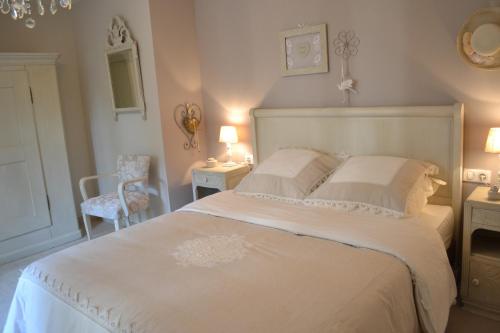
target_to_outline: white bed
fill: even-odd
[[[19,282],[3,333],[32,332],[162,332],[171,331],[194,332],[411,332],[444,332],[450,306],[456,295],[456,286],[446,253],[446,246],[459,226],[452,221],[459,216],[461,197],[461,159],[462,111],[460,105],[439,107],[282,110],[253,110],[252,115],[255,142],[254,153],[259,161],[281,146],[308,146],[332,152],[344,151],[354,154],[386,154],[429,160],[439,165],[442,178],[448,182],[419,217],[404,220],[379,216],[363,216],[317,207],[310,207],[241,196],[230,191],[211,196],[191,204],[181,210],[102,238],[81,244],[36,262],[25,270]]]
[[[446,248],[448,249],[452,243],[454,232],[455,227],[454,216],[452,207],[448,206],[440,205],[436,205],[428,204],[423,210],[419,217],[422,222],[430,226],[437,231],[440,235]]]

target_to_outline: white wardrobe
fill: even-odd
[[[74,205],[60,103],[56,69],[57,54],[34,54],[0,53],[0,264],[7,262],[77,239],[81,237]]]

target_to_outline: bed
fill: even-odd
[[[10,310],[4,332],[346,332],[444,332],[450,307],[456,296],[456,286],[445,250],[457,234],[461,200],[462,128],[462,105],[432,107],[410,107],[299,109],[256,109],[251,112],[255,158],[260,162],[281,146],[312,147],[330,152],[348,152],[352,154],[384,154],[429,160],[439,165],[441,178],[447,181],[420,215],[403,221],[380,216],[363,216],[321,207],[312,207],[238,195],[231,191],[219,193],[190,204],[180,210],[101,238],[77,245],[36,262],[27,267],[20,278]]]

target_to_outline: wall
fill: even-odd
[[[37,18],[37,25],[35,29],[28,29],[20,22],[15,22],[7,16],[1,14],[0,25],[0,52],[54,52],[60,54],[57,69],[66,143],[67,147],[75,204],[78,213],[81,199],[78,183],[80,178],[94,173],[94,164],[90,144],[88,124],[87,118],[82,106],[78,73],[77,56],[75,48],[75,39],[73,33],[70,13],[60,10],[55,16],[49,15]]]
[[[251,150],[248,123],[248,110],[253,107],[300,107],[341,106],[342,96],[336,87],[339,79],[339,59],[333,55],[332,43],[338,32],[347,29],[353,29],[361,39],[359,53],[351,62],[352,76],[359,81],[359,94],[352,97],[352,106],[397,105],[424,105],[449,104],[459,100],[466,104],[465,125],[465,167],[500,169],[500,162],[497,157],[483,152],[488,127],[500,126],[500,72],[478,70],[464,63],[456,52],[455,39],[462,25],[473,11],[488,4],[488,0],[378,0],[344,0],[340,1],[320,0],[254,0],[195,0],[196,23],[201,55],[202,78],[209,154],[221,158],[225,147],[217,142],[219,126],[227,123],[239,125],[241,144],[236,148],[240,153]],[[330,47],[330,73],[281,78],[278,32],[296,27],[300,23],[311,24],[327,23]]]
[[[203,125],[200,130],[199,139],[201,146],[199,152],[195,149],[185,150],[183,146],[186,139],[175,123],[173,113],[176,106],[182,103],[196,103],[203,109],[201,90],[200,66],[195,28],[194,5],[192,0],[150,0],[151,20],[159,97],[167,176],[169,183],[170,203],[173,210],[178,208],[192,200],[191,179],[191,169],[196,166],[204,165],[202,161],[206,159],[206,137]]]
[[[152,156],[152,166],[150,172],[150,184],[154,192],[151,196],[152,215],[155,216],[170,210],[164,159],[160,111],[159,107],[149,6],[147,1],[121,0],[87,0],[76,3],[72,12],[75,35],[79,57],[79,68],[84,106],[89,116],[97,173],[104,173],[116,170],[116,157],[122,153],[148,154]],[[118,122],[113,119],[111,95],[105,64],[105,50],[108,27],[112,18],[117,15],[125,18],[132,35],[138,42],[147,114],[147,121],[142,120],[140,114],[121,114]],[[116,191],[114,182],[110,180],[100,182],[100,191]]]

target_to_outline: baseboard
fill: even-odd
[[[50,249],[82,238],[82,232],[78,228],[78,230],[41,242],[25,247],[21,249],[6,253],[0,255],[0,265],[13,261],[27,257]]]
[[[463,308],[468,311],[475,314],[488,318],[493,320],[500,321],[500,310],[498,309],[483,305],[477,304],[476,303],[465,300],[464,299],[464,304]]]

